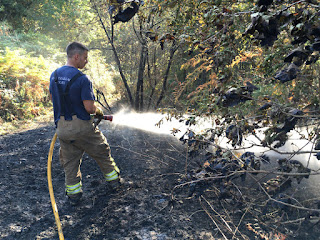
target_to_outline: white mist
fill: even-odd
[[[138,113],[124,109],[114,114],[112,124],[125,126],[159,134],[171,134],[175,132],[174,136],[179,138],[189,129],[197,133],[202,133],[211,128],[215,127],[214,122],[207,118],[196,118],[196,124],[190,127],[185,124],[185,121],[180,121],[174,118],[170,118],[164,114],[151,112],[147,113]],[[240,152],[249,151],[253,152],[257,155],[265,154],[273,159],[284,158],[298,160],[305,166],[315,171],[320,170],[320,161],[315,157],[315,153],[310,153],[313,149],[313,145],[311,141],[307,140],[308,137],[306,129],[301,129],[298,131],[292,130],[289,134],[289,139],[284,146],[276,149],[278,152],[259,146],[261,145],[258,139],[253,136],[247,136],[243,141],[243,145],[241,148]],[[220,139],[216,139],[216,142],[224,148],[233,149],[233,148],[226,137],[222,136]],[[264,128],[256,131],[257,134],[260,139],[264,138],[263,132]],[[161,121],[160,125],[157,124]]]

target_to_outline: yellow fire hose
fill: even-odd
[[[52,180],[51,170],[52,168],[52,159],[54,146],[57,138],[57,135],[56,132],[52,139],[48,156],[47,170],[47,174],[48,184],[51,202],[53,211],[55,218],[56,223],[58,230],[59,238],[60,240],[64,240],[64,237],[60,220],[58,212],[58,209],[55,200],[53,191]]]

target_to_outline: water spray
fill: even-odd
[[[173,134],[175,131],[175,137],[180,138],[188,129],[192,129],[194,132],[199,133],[205,129],[213,127],[212,122],[207,119],[198,117],[196,120],[196,124],[192,126],[185,125],[185,121],[180,121],[182,120],[165,114],[153,112],[140,113],[132,111],[126,109],[122,109],[113,115],[113,124],[123,126],[139,129],[144,131],[159,134]],[[183,117],[187,119],[187,116]]]
[[[195,121],[195,125],[189,126],[184,123],[186,122],[164,114],[151,112],[147,113],[139,113],[123,109],[113,115],[113,124],[139,129],[148,132],[159,134],[173,135],[179,139],[183,134],[189,130],[193,131],[196,134],[200,134],[205,132],[209,129],[213,129],[217,127],[212,119],[206,118],[196,117]],[[293,131],[289,134],[289,139],[285,145],[277,149],[277,152],[262,146],[259,143],[259,139],[254,136],[249,136],[244,139],[242,147],[238,149],[233,148],[226,137],[222,136],[216,139],[216,143],[222,147],[241,153],[245,151],[251,151],[258,155],[265,153],[274,159],[281,158],[291,158],[294,154],[294,159],[299,161],[313,170],[319,170],[320,166],[320,163],[314,155],[312,148],[312,141],[307,140],[307,131],[304,129],[300,129],[299,132]],[[257,129],[256,134],[260,139],[264,139],[264,129]],[[183,116],[184,119],[188,119],[188,116]],[[301,137],[302,133],[306,137]]]

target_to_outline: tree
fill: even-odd
[[[172,1],[159,2],[165,11],[177,12],[177,16],[171,24],[176,31],[177,37],[185,39],[189,46],[188,57],[182,67],[188,73],[185,81],[177,83],[175,92],[176,100],[184,104],[184,113],[189,115],[184,118],[172,110],[172,116],[176,116],[188,126],[194,125],[197,116],[211,116],[216,127],[197,134],[189,128],[180,140],[187,145],[189,156],[196,156],[197,163],[185,170],[185,182],[173,189],[172,200],[196,198],[224,239],[234,238],[251,239],[255,237],[267,239],[282,239],[303,235],[294,226],[301,214],[307,219],[315,209],[318,215],[318,205],[312,200],[302,203],[295,199],[295,192],[287,190],[294,184],[298,184],[310,175],[319,174],[317,169],[310,169],[309,159],[320,159],[318,151],[320,147],[319,133],[319,73],[314,70],[319,68],[319,56],[320,24],[318,14],[320,6],[318,1],[262,1],[183,1],[183,7]],[[297,150],[286,152],[279,150],[286,142],[291,131],[295,131],[312,146],[312,150],[304,151],[302,145]],[[244,138],[249,135],[254,136],[258,141],[252,145],[261,147],[262,151],[272,151],[284,156],[289,155],[287,158],[269,159],[265,156],[246,151],[243,147]],[[294,159],[302,153],[310,155],[305,164]],[[273,161],[274,169],[262,170],[264,161]],[[269,218],[265,215],[274,211],[278,211],[277,220]],[[257,219],[257,224],[264,230],[260,231],[254,227],[251,219]],[[221,138],[228,140],[228,145],[219,145]],[[264,127],[262,137],[256,133]],[[234,150],[244,151],[242,155],[234,152]],[[238,208],[241,212],[237,217],[235,213]],[[186,157],[186,166],[191,165]],[[274,224],[279,224],[277,229],[273,229]],[[300,131],[303,126],[306,131]]]
[[[23,28],[23,20],[28,16],[27,12],[29,8],[30,9],[32,5],[32,1],[27,1],[29,0],[23,1],[9,1],[5,0],[1,2],[0,6],[0,10],[1,14],[0,17],[0,21],[8,21],[15,29],[19,29]]]
[[[183,6],[173,5],[173,1],[167,1],[165,6],[174,10],[179,9],[177,16],[171,24],[178,34],[189,43],[188,53],[190,57],[182,67],[188,71],[187,78],[180,88],[177,100],[187,99],[185,107],[197,109],[198,114],[213,114],[227,119],[226,123],[235,122],[245,129],[249,125],[253,125],[247,119],[256,116],[257,110],[265,104],[274,103],[273,107],[263,112],[267,118],[266,124],[279,122],[278,116],[272,119],[268,117],[277,109],[288,114],[287,107],[296,108],[315,108],[318,104],[317,92],[315,79],[318,79],[316,72],[311,70],[318,58],[319,21],[317,15],[318,6],[309,1],[287,1],[279,5],[270,1],[258,1],[254,3],[250,1],[233,2],[225,1],[185,1]],[[304,74],[315,74],[315,77],[301,78]],[[306,85],[302,91],[301,84]],[[273,91],[275,86],[278,91]]]
[[[173,40],[173,43],[171,47],[170,48],[170,53],[168,62],[167,67],[165,73],[163,77],[163,81],[162,88],[160,95],[157,101],[156,106],[158,109],[160,106],[160,104],[163,98],[165,97],[167,89],[167,83],[171,66],[173,61],[173,58],[175,53],[178,49],[179,46],[177,46],[176,41],[177,40]]]
[[[111,46],[112,50],[113,51],[117,67],[118,67],[122,80],[127,91],[128,96],[131,106],[133,106],[133,99],[130,88],[129,87],[128,82],[123,72],[121,63],[116,50],[114,43],[114,30],[111,17],[109,15],[107,10],[102,7],[98,8],[97,4],[93,1],[91,1],[93,8],[96,13],[98,17],[98,19],[104,31],[108,41]],[[106,27],[104,22],[106,17],[103,17],[99,9],[104,9],[102,12],[109,17],[110,17],[111,27],[111,34],[109,34],[108,30]]]
[[[130,105],[140,111],[144,110],[144,101],[146,89],[144,87],[146,67],[146,64],[159,64],[156,62],[148,62],[149,50],[151,46],[162,44],[162,48],[165,41],[170,41],[170,38],[165,38],[159,39],[162,30],[158,30],[163,28],[167,25],[162,25],[158,14],[159,14],[157,5],[151,5],[152,2],[147,1],[144,8],[140,7],[139,12],[137,13],[138,27],[136,30],[135,18],[131,19],[133,30],[140,48],[139,55],[135,55],[134,59],[139,59],[139,61],[134,61],[140,63],[136,66],[137,74],[133,74],[127,75],[133,79],[128,81],[123,66],[122,61],[129,59],[125,58],[121,61],[122,56],[118,56],[120,51],[116,49],[114,40],[116,39],[121,40],[118,35],[121,34],[122,23],[114,24],[115,13],[111,14],[107,11],[109,6],[106,2],[97,2],[91,1],[94,10],[97,15],[99,22],[103,29],[109,43],[114,54],[117,67],[123,83],[125,87]],[[153,92],[150,95],[148,107],[150,107],[151,101],[151,97],[153,97],[157,88],[155,84],[151,89],[147,89],[147,92]],[[133,99],[130,87],[131,82],[136,82],[135,100]],[[121,48],[121,55],[125,55],[126,50],[125,47],[120,46],[117,48]],[[126,44],[130,41],[133,45],[137,44],[133,40],[130,34],[131,38]],[[174,50],[171,55],[170,65],[171,65],[173,56],[176,50]],[[166,71],[167,77],[170,70],[170,66]],[[136,63],[132,63],[127,65],[133,67]],[[137,50],[136,52],[131,52],[131,54],[137,54]],[[167,36],[169,32],[166,32],[165,36]],[[116,27],[120,24],[120,28]],[[131,57],[133,56],[127,55],[127,57]],[[149,66],[149,71],[152,67]],[[129,24],[128,22],[123,24]],[[135,76],[137,80],[134,80]]]

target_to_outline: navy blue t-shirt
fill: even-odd
[[[82,75],[76,79],[70,87],[69,92],[71,106],[65,106],[65,120],[72,120],[72,111],[80,120],[90,120],[90,115],[85,109],[83,104],[83,100],[95,100],[91,82],[86,75]],[[50,83],[49,90],[52,95],[52,98],[54,110],[54,115],[55,125],[60,120],[61,112],[61,107],[59,98],[59,90],[54,78],[54,73],[52,73],[50,77]],[[74,67],[68,66],[64,66],[57,69],[58,83],[61,87],[64,93],[68,82],[80,71]]]

